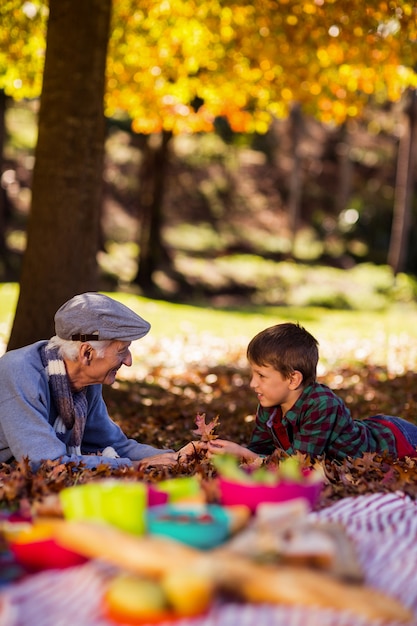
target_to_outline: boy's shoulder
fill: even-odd
[[[316,401],[318,399],[323,398],[330,399],[335,402],[339,403],[343,403],[343,401],[328,385],[316,381],[305,388],[302,395],[306,401],[309,398]]]

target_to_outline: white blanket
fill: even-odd
[[[364,572],[366,584],[393,596],[413,610],[417,626],[417,503],[401,493],[389,494],[377,494],[345,499],[321,511],[308,514],[314,519],[342,523],[354,544]],[[100,606],[106,571],[98,562],[90,562],[85,565],[58,571],[46,571],[9,586],[0,593],[0,626],[112,626],[102,615]],[[230,603],[213,607],[204,618],[175,620],[175,626],[377,626],[377,622],[372,622],[344,613],[331,610],[315,609],[299,607],[242,605]]]

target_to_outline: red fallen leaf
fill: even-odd
[[[381,480],[381,485],[388,485],[397,479],[396,473],[393,467],[391,467],[384,475]]]
[[[219,436],[213,433],[214,429],[219,423],[219,416],[217,416],[206,425],[206,413],[201,414],[197,413],[195,420],[195,424],[197,425],[197,429],[192,431],[194,435],[200,436],[202,442],[207,442],[215,439]]]

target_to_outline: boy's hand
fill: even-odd
[[[252,452],[243,446],[231,441],[219,439],[215,439],[207,443],[207,455],[209,458],[216,454],[230,454],[238,457],[247,461],[251,461],[257,458],[259,456]]]

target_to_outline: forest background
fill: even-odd
[[[223,416],[223,433],[244,441],[253,421],[253,398],[248,390],[244,351],[251,332],[282,319],[298,320],[318,332],[324,358],[320,376],[346,397],[355,417],[383,411],[416,420],[414,313],[416,296],[416,94],[416,8],[409,2],[308,2],[192,2],[52,0],[20,3],[10,0],[1,6],[0,57],[2,176],[0,247],[4,288],[2,292],[14,316],[6,325],[4,350],[51,334],[51,320],[58,305],[78,291],[101,289],[129,299],[133,307],[162,319],[161,332],[138,347],[139,366],[105,395],[111,411],[129,434],[158,445],[177,445],[188,439],[197,410]],[[220,333],[222,314],[235,316]],[[197,337],[192,331],[194,322],[201,331]],[[177,321],[177,335],[168,321]]]
[[[9,347],[51,335],[53,312],[73,292],[99,288],[107,252],[121,242],[131,255],[110,271],[116,285],[130,284],[148,296],[180,299],[217,294],[252,302],[289,303],[288,284],[303,283],[296,303],[352,306],[351,298],[364,302],[361,290],[338,288],[336,298],[317,287],[308,271],[294,276],[282,261],[321,263],[345,269],[366,261],[390,266],[394,278],[394,298],[402,288],[400,272],[414,273],[414,261],[416,114],[416,8],[406,1],[340,4],[325,0],[280,2],[153,1],[27,2],[3,2],[0,39],[1,147],[5,151],[8,112],[15,101],[39,104],[33,176],[24,169],[26,205],[19,208],[31,216],[19,240],[24,262],[18,272],[20,291]],[[7,242],[12,239],[10,195],[18,196],[19,174],[7,161],[2,164],[3,203],[0,228],[5,273],[14,269]],[[193,262],[192,256],[209,256],[212,263]],[[236,252],[252,263],[249,272]]]

